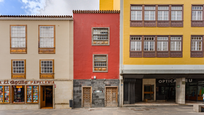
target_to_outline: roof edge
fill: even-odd
[[[120,12],[120,10],[73,10],[73,13],[77,14],[75,13],[82,14],[119,14]]]
[[[0,15],[0,18],[3,18],[1,17],[6,18],[72,18],[72,16],[70,15]]]

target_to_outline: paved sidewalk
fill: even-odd
[[[174,107],[132,107],[114,108],[100,108],[84,109],[86,108],[75,109],[69,110],[71,109],[53,109],[35,110],[4,110],[0,111],[0,115],[204,115],[204,113],[199,113],[193,112],[193,110],[192,106],[178,106]]]

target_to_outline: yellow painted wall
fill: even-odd
[[[190,56],[191,36],[192,35],[204,35],[204,27],[191,27],[191,5],[194,4],[204,4],[204,0],[123,0],[123,6],[124,10],[123,19],[123,64],[126,65],[203,65],[204,63],[204,58],[191,58]],[[147,5],[154,4],[183,4],[184,6],[184,26],[182,27],[134,27],[130,27],[130,4],[149,4]],[[181,58],[130,58],[129,54],[130,36],[131,35],[183,35],[183,57]]]
[[[120,10],[120,0],[100,0],[100,10]]]

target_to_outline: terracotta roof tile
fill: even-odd
[[[113,14],[120,13],[120,10],[73,10],[73,13],[90,13],[88,14],[92,13],[95,14],[104,13],[102,14],[107,13],[112,13]]]
[[[70,15],[0,15],[0,17],[14,17],[27,18],[72,18],[72,16]]]

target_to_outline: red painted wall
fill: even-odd
[[[119,22],[119,14],[79,14],[75,13],[77,14],[73,14],[74,22],[74,79],[91,79],[92,76],[96,76],[96,79],[118,79],[119,77]],[[92,27],[109,27],[110,31],[110,45],[108,46],[92,46]],[[108,72],[104,73],[93,72],[93,55],[95,54],[108,54]]]

